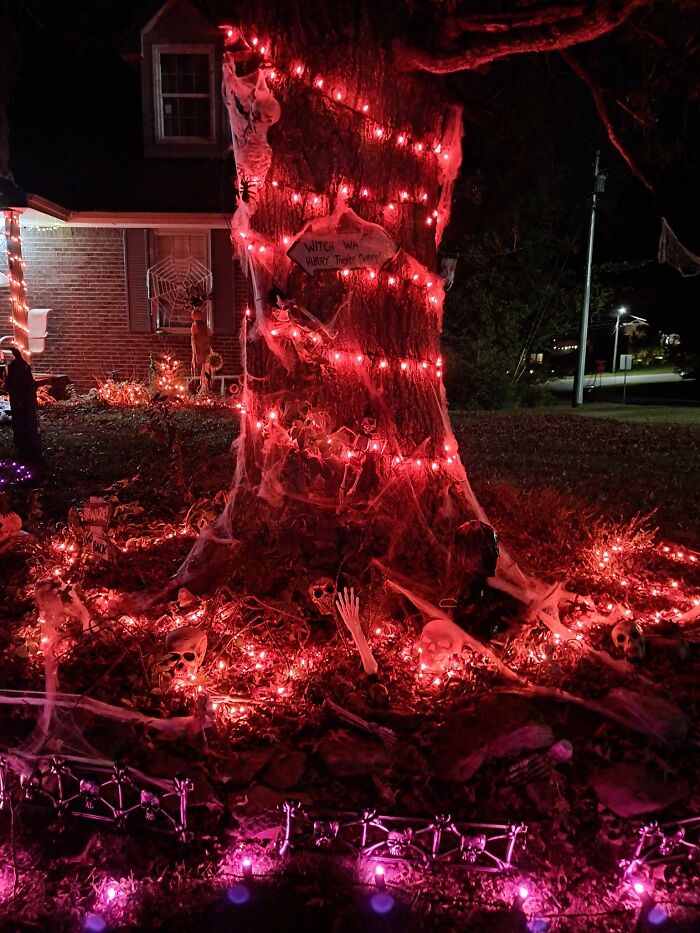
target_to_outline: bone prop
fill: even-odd
[[[369,721],[341,707],[327,698],[323,704],[334,713],[338,718],[379,737],[387,744],[392,744],[396,742],[397,738],[395,732],[388,728]]]
[[[371,675],[376,674],[378,670],[378,665],[372,654],[361,627],[359,616],[359,598],[355,596],[352,586],[349,591],[345,588],[342,594],[337,596],[336,605],[339,613],[350,633],[357,648],[366,674]]]

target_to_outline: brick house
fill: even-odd
[[[189,313],[182,282],[211,295],[205,306],[214,349],[224,356],[223,374],[236,375],[240,362],[238,336],[247,298],[246,278],[233,258],[229,236],[229,221],[234,208],[233,164],[228,126],[220,90],[220,60],[223,48],[223,34],[188,0],[168,0],[133,36],[113,62],[96,64],[95,89],[82,79],[70,104],[81,112],[75,125],[72,156],[40,151],[46,137],[41,126],[16,133],[10,111],[12,165],[17,186],[0,191],[0,207],[5,213],[6,229],[12,216],[19,220],[24,282],[28,308],[50,308],[44,352],[32,358],[34,372],[66,374],[81,392],[114,371],[119,379],[146,377],[151,355],[170,351],[186,364],[190,364]],[[8,261],[11,243],[0,236],[0,337],[11,332],[6,309],[11,309]],[[43,102],[30,87],[23,88],[21,74],[17,92],[25,111],[35,106],[40,125]]]

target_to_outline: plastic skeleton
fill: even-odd
[[[349,589],[344,587],[343,593],[338,595],[336,602],[336,606],[340,615],[348,629],[359,652],[365,673],[372,676],[378,672],[378,666],[368,645],[361,627],[359,616],[359,598],[354,595],[354,587]]]
[[[51,630],[58,631],[65,617],[80,621],[84,633],[91,631],[91,615],[84,601],[84,597],[80,587],[74,584],[65,583],[59,579],[52,579],[48,578],[37,581],[34,588],[34,596],[39,612],[40,620],[46,623]]]

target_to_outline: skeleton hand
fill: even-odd
[[[348,628],[352,631],[354,627],[360,627],[359,612],[359,597],[356,597],[352,586],[349,591],[346,586],[341,593],[338,593],[336,600],[336,605],[340,615]]]
[[[355,596],[354,588],[346,588],[337,596],[336,605],[338,611],[350,632],[360,655],[365,673],[372,675],[377,673],[378,665],[371,652],[361,628],[359,616],[359,598]]]

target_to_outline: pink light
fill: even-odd
[[[639,895],[646,893],[646,887],[644,883],[638,880],[633,883],[633,890]]]
[[[395,276],[392,275],[388,277],[388,284],[391,286],[395,285],[397,280]]]
[[[267,51],[267,49],[265,46],[261,46],[260,50],[260,54],[265,55]]]
[[[432,215],[434,218],[438,218],[439,214],[437,210],[433,210]]]
[[[337,352],[334,355],[335,360],[337,361],[341,359],[341,354]]]
[[[380,369],[386,369],[388,365],[387,361],[386,360],[382,360],[379,364]]]
[[[360,363],[362,362],[364,358],[362,354],[358,354],[356,357],[356,362]]]
[[[431,468],[433,471],[437,471],[439,467],[437,462],[435,461],[434,460],[431,464]]]
[[[376,127],[374,131],[374,134],[376,138],[381,138],[384,134],[384,130],[380,127]]]
[[[518,888],[518,895],[522,900],[526,900],[530,893],[528,886],[524,884],[520,884]]]
[[[369,105],[365,103],[365,104],[362,105],[362,109],[361,107],[363,113],[367,113],[369,109]]]
[[[361,197],[366,198],[369,196],[369,192],[368,188],[364,187],[363,187],[360,192]]]
[[[276,70],[273,69],[270,73],[269,76],[271,80],[275,80],[277,76]]]
[[[253,46],[257,46],[259,41],[257,37],[253,37],[252,40],[252,44]]]
[[[405,361],[404,360],[401,364],[401,369],[402,371],[406,371],[408,368],[408,363]]]
[[[273,421],[277,419],[278,415],[276,411],[271,409],[268,413],[268,419]]]
[[[277,188],[279,185],[278,181],[274,180],[271,183],[272,186]]]
[[[422,153],[424,149],[424,145],[421,143],[417,143],[415,148],[417,152]]]
[[[430,226],[433,224],[433,218],[429,216],[429,217],[426,218],[426,224]]]
[[[319,77],[320,78],[317,78],[315,82],[315,86],[320,89],[324,86],[324,82],[323,78]]]
[[[391,201],[388,205],[388,209],[392,211],[394,211],[396,208],[395,204],[392,202]]]
[[[292,202],[295,203],[299,203],[301,199],[300,195],[298,193],[294,193],[292,196]]]
[[[341,194],[345,196],[349,195],[349,188],[347,185],[343,185],[340,190]]]
[[[376,272],[372,270],[369,272],[369,276],[370,280],[372,280],[376,279]]]
[[[404,201],[408,200],[409,196],[408,192],[404,190],[400,192],[400,198],[403,202]]]
[[[397,144],[400,145],[405,145],[406,141],[406,139],[405,135],[401,134],[399,134],[397,138]]]
[[[242,873],[243,877],[249,879],[253,877],[253,863],[252,858],[247,856],[242,859]]]
[[[317,205],[320,203],[320,199],[318,196],[314,196],[312,200],[313,205]]]
[[[301,76],[302,75],[304,70],[303,65],[300,64],[295,67],[294,71],[297,76]]]
[[[334,96],[337,101],[341,101],[342,99],[342,92],[338,90],[339,91],[336,91]]]
[[[383,890],[386,886],[385,870],[383,865],[379,864],[375,867],[374,878],[375,886]]]
[[[341,271],[341,275],[342,275],[347,278],[349,276],[350,272],[350,270],[346,268]]]
[[[282,239],[282,241],[284,245],[288,245],[290,241],[290,240],[289,236],[284,236]]]
[[[109,885],[106,889],[106,898],[108,902],[112,901],[118,896],[118,891],[117,887],[113,885]]]

